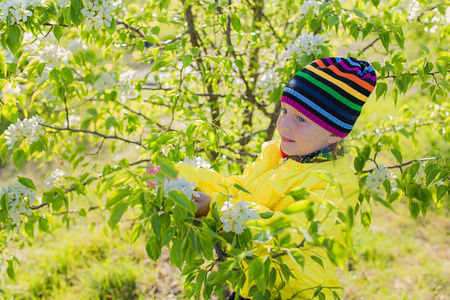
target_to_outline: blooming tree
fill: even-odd
[[[147,239],[147,255],[156,262],[163,247],[170,249],[170,261],[186,275],[186,295],[210,297],[214,293],[222,297],[227,285],[239,290],[247,281],[257,283],[251,290],[254,299],[271,299],[276,277],[289,278],[286,266],[280,265],[281,273],[273,272],[277,257],[289,255],[302,265],[301,245],[324,247],[335,265],[344,266],[351,244],[351,231],[356,215],[367,228],[372,221],[371,208],[375,200],[388,208],[398,201],[407,201],[412,216],[425,215],[431,206],[439,210],[448,197],[449,189],[448,145],[450,141],[448,101],[450,54],[446,39],[450,32],[450,5],[448,1],[426,0],[372,1],[237,1],[187,1],[153,0],[140,4],[92,0],[0,0],[0,103],[1,107],[0,156],[3,165],[13,165],[21,172],[31,163],[60,164],[42,177],[20,176],[0,182],[0,251],[7,249],[19,232],[20,242],[31,241],[36,235],[51,233],[53,226],[46,216],[58,215],[63,222],[101,210],[108,213],[110,230],[124,230],[120,221],[125,214],[136,222],[130,233],[132,243],[138,238]],[[372,101],[384,99],[420,101],[423,109],[418,111],[406,105],[380,124],[370,123],[361,130],[353,132],[347,142],[361,186],[357,206],[336,215],[347,235],[344,244],[320,231],[319,221],[313,217],[322,203],[309,202],[306,188],[291,194],[299,203],[276,216],[226,194],[222,205],[212,204],[211,218],[195,219],[196,206],[191,199],[197,192],[194,183],[178,177],[176,162],[232,174],[241,172],[244,165],[253,161],[263,142],[273,139],[284,85],[296,71],[319,57],[344,55],[367,58],[377,72],[378,82]],[[272,243],[282,235],[289,235],[289,214],[306,213],[311,223],[300,230],[305,240],[297,245],[286,242]],[[10,256],[5,262],[8,275],[13,279],[18,260]],[[403,143],[421,146],[416,158],[404,153]],[[332,190],[339,188],[339,180],[322,173]],[[267,244],[271,252],[256,258],[256,247]],[[88,194],[97,196],[94,204],[84,205],[81,199]],[[255,266],[265,260],[267,267],[260,273]],[[322,287],[316,287],[315,297],[323,298]],[[156,166],[146,173],[148,162]],[[246,270],[249,278],[242,277]]]

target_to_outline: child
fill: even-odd
[[[352,129],[365,102],[375,87],[376,81],[375,71],[368,62],[351,58],[323,58],[313,62],[298,72],[288,83],[281,98],[282,108],[276,126],[282,140],[265,143],[257,160],[248,167],[241,176],[223,177],[215,171],[195,168],[181,164],[179,176],[196,183],[204,191],[194,198],[198,207],[197,216],[205,216],[209,212],[210,202],[216,200],[221,192],[225,192],[223,185],[228,187],[228,193],[237,196],[235,199],[256,203],[273,211],[281,211],[295,202],[292,197],[286,195],[291,189],[305,186],[310,192],[310,199],[319,201],[326,199],[342,209],[355,205],[358,185],[348,160],[343,159],[343,149],[340,142]],[[283,256],[283,262],[288,265],[297,280],[290,279],[289,284],[278,290],[280,299],[311,299],[315,290],[310,287],[339,287],[336,268],[328,259],[324,249],[302,249],[306,260],[304,270],[288,256]],[[326,181],[317,176],[317,171],[324,171],[333,174],[341,188],[329,189]],[[339,227],[334,225],[336,219],[328,218],[322,225],[322,232],[335,235]],[[294,224],[303,229],[308,223],[304,214],[297,214]],[[320,256],[323,261],[323,268],[312,259],[311,255]],[[334,299],[331,290],[325,288],[321,291],[330,299]],[[251,195],[235,188],[233,183],[237,183],[251,193]],[[318,217],[325,215],[327,210],[323,208]],[[247,291],[240,291],[243,297],[248,296]],[[282,282],[277,281],[276,287]],[[304,239],[299,236],[299,242]]]

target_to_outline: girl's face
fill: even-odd
[[[303,156],[323,149],[329,146],[330,144],[338,142],[341,138],[336,136],[307,118],[301,113],[293,107],[286,103],[282,102],[282,109],[277,121],[277,128],[281,138],[281,148],[284,153],[290,156]]]

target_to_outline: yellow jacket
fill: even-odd
[[[288,207],[296,201],[290,196],[285,196],[290,190],[301,187],[307,188],[310,193],[310,199],[315,200],[319,205],[323,205],[323,200],[331,201],[342,210],[345,211],[349,205],[354,206],[357,198],[358,185],[349,162],[346,158],[318,163],[301,164],[293,160],[283,161],[281,154],[279,141],[264,143],[262,151],[257,160],[247,167],[243,174],[239,176],[233,176],[226,178],[213,170],[198,169],[185,165],[181,165],[179,177],[184,177],[188,180],[194,182],[208,194],[213,196],[213,201],[218,192],[226,193],[224,186],[228,186],[228,194],[237,195],[236,199],[257,203],[273,211],[281,211]],[[304,270],[287,255],[283,256],[283,261],[295,276],[297,280],[290,279],[289,284],[279,291],[281,299],[311,299],[314,291],[310,289],[299,294],[292,298],[293,295],[302,290],[321,285],[325,287],[339,287],[340,285],[337,280],[337,269],[331,262],[323,249],[311,248],[302,251],[305,257],[305,265]],[[335,226],[336,219],[329,217],[322,225],[322,232],[340,238],[340,226]],[[341,188],[329,188],[329,183],[316,174],[321,171],[331,173]],[[308,223],[304,213],[294,215],[294,225],[304,229]],[[321,257],[324,268],[311,259],[312,254]],[[245,193],[233,187],[236,182],[252,194]],[[322,289],[328,299],[334,299],[332,293],[327,289]],[[248,291],[248,287],[240,294],[245,297]],[[321,218],[321,213],[325,215],[325,209],[315,216]],[[277,281],[276,286],[282,281]]]

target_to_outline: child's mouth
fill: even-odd
[[[284,142],[291,143],[296,141],[292,140],[291,140],[284,137],[282,137],[282,141]]]

